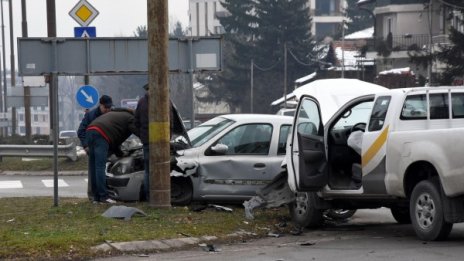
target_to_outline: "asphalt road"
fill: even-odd
[[[0,175],[0,198],[5,197],[23,197],[46,196],[53,196],[54,190],[53,186],[54,182],[54,176],[34,176],[12,175]],[[60,176],[58,178],[58,193],[59,197],[74,197],[87,198],[87,176]]]
[[[345,224],[329,225],[321,229],[311,231],[307,230],[300,236],[285,235],[279,238],[267,238],[235,244],[213,245],[221,251],[215,252],[207,252],[197,245],[189,250],[166,253],[150,254],[141,253],[107,259],[97,259],[101,261],[113,260],[117,261],[128,260],[154,260],[191,261],[195,260],[210,261],[217,260],[226,261],[230,260],[273,261],[302,260],[300,261],[323,260],[363,261],[380,260],[397,261],[414,260],[429,261],[464,260],[464,224],[456,224],[449,239],[443,242],[424,242],[417,239],[410,225],[400,225],[395,222],[387,208],[377,210],[359,210],[352,220]]]

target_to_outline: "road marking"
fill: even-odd
[[[42,184],[43,183],[45,187],[54,187],[54,180],[52,179],[48,179],[46,180],[42,180]],[[58,179],[58,187],[69,187],[69,185],[62,179]]]
[[[0,181],[0,189],[8,189],[23,188],[21,181],[17,180],[13,181]]]

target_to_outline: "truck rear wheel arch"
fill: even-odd
[[[419,182],[438,176],[438,173],[435,168],[432,164],[426,161],[418,161],[411,164],[407,169],[404,176],[404,188],[406,197],[410,197],[414,188]]]

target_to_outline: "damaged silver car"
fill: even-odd
[[[292,117],[274,115],[254,114],[230,114],[214,118],[189,131],[188,134],[192,147],[187,149],[175,149],[171,161],[171,204],[184,205],[193,201],[200,202],[233,202],[240,203],[256,195],[256,190],[268,183],[281,171],[281,163],[285,155],[287,137],[292,124]],[[110,171],[108,178],[112,180],[110,190],[118,192],[113,196],[117,199],[127,201],[142,200],[143,170],[143,164],[142,153],[134,153],[132,157],[120,159],[117,164],[122,164],[127,166],[123,175],[117,173],[117,169]],[[183,136],[173,140],[173,144],[182,143]],[[121,178],[125,178],[124,182],[115,182]],[[115,188],[115,183],[119,183],[119,187]]]

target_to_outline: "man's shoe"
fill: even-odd
[[[100,203],[109,204],[113,204],[118,203],[116,201],[110,198],[108,198],[99,202],[102,202]]]

